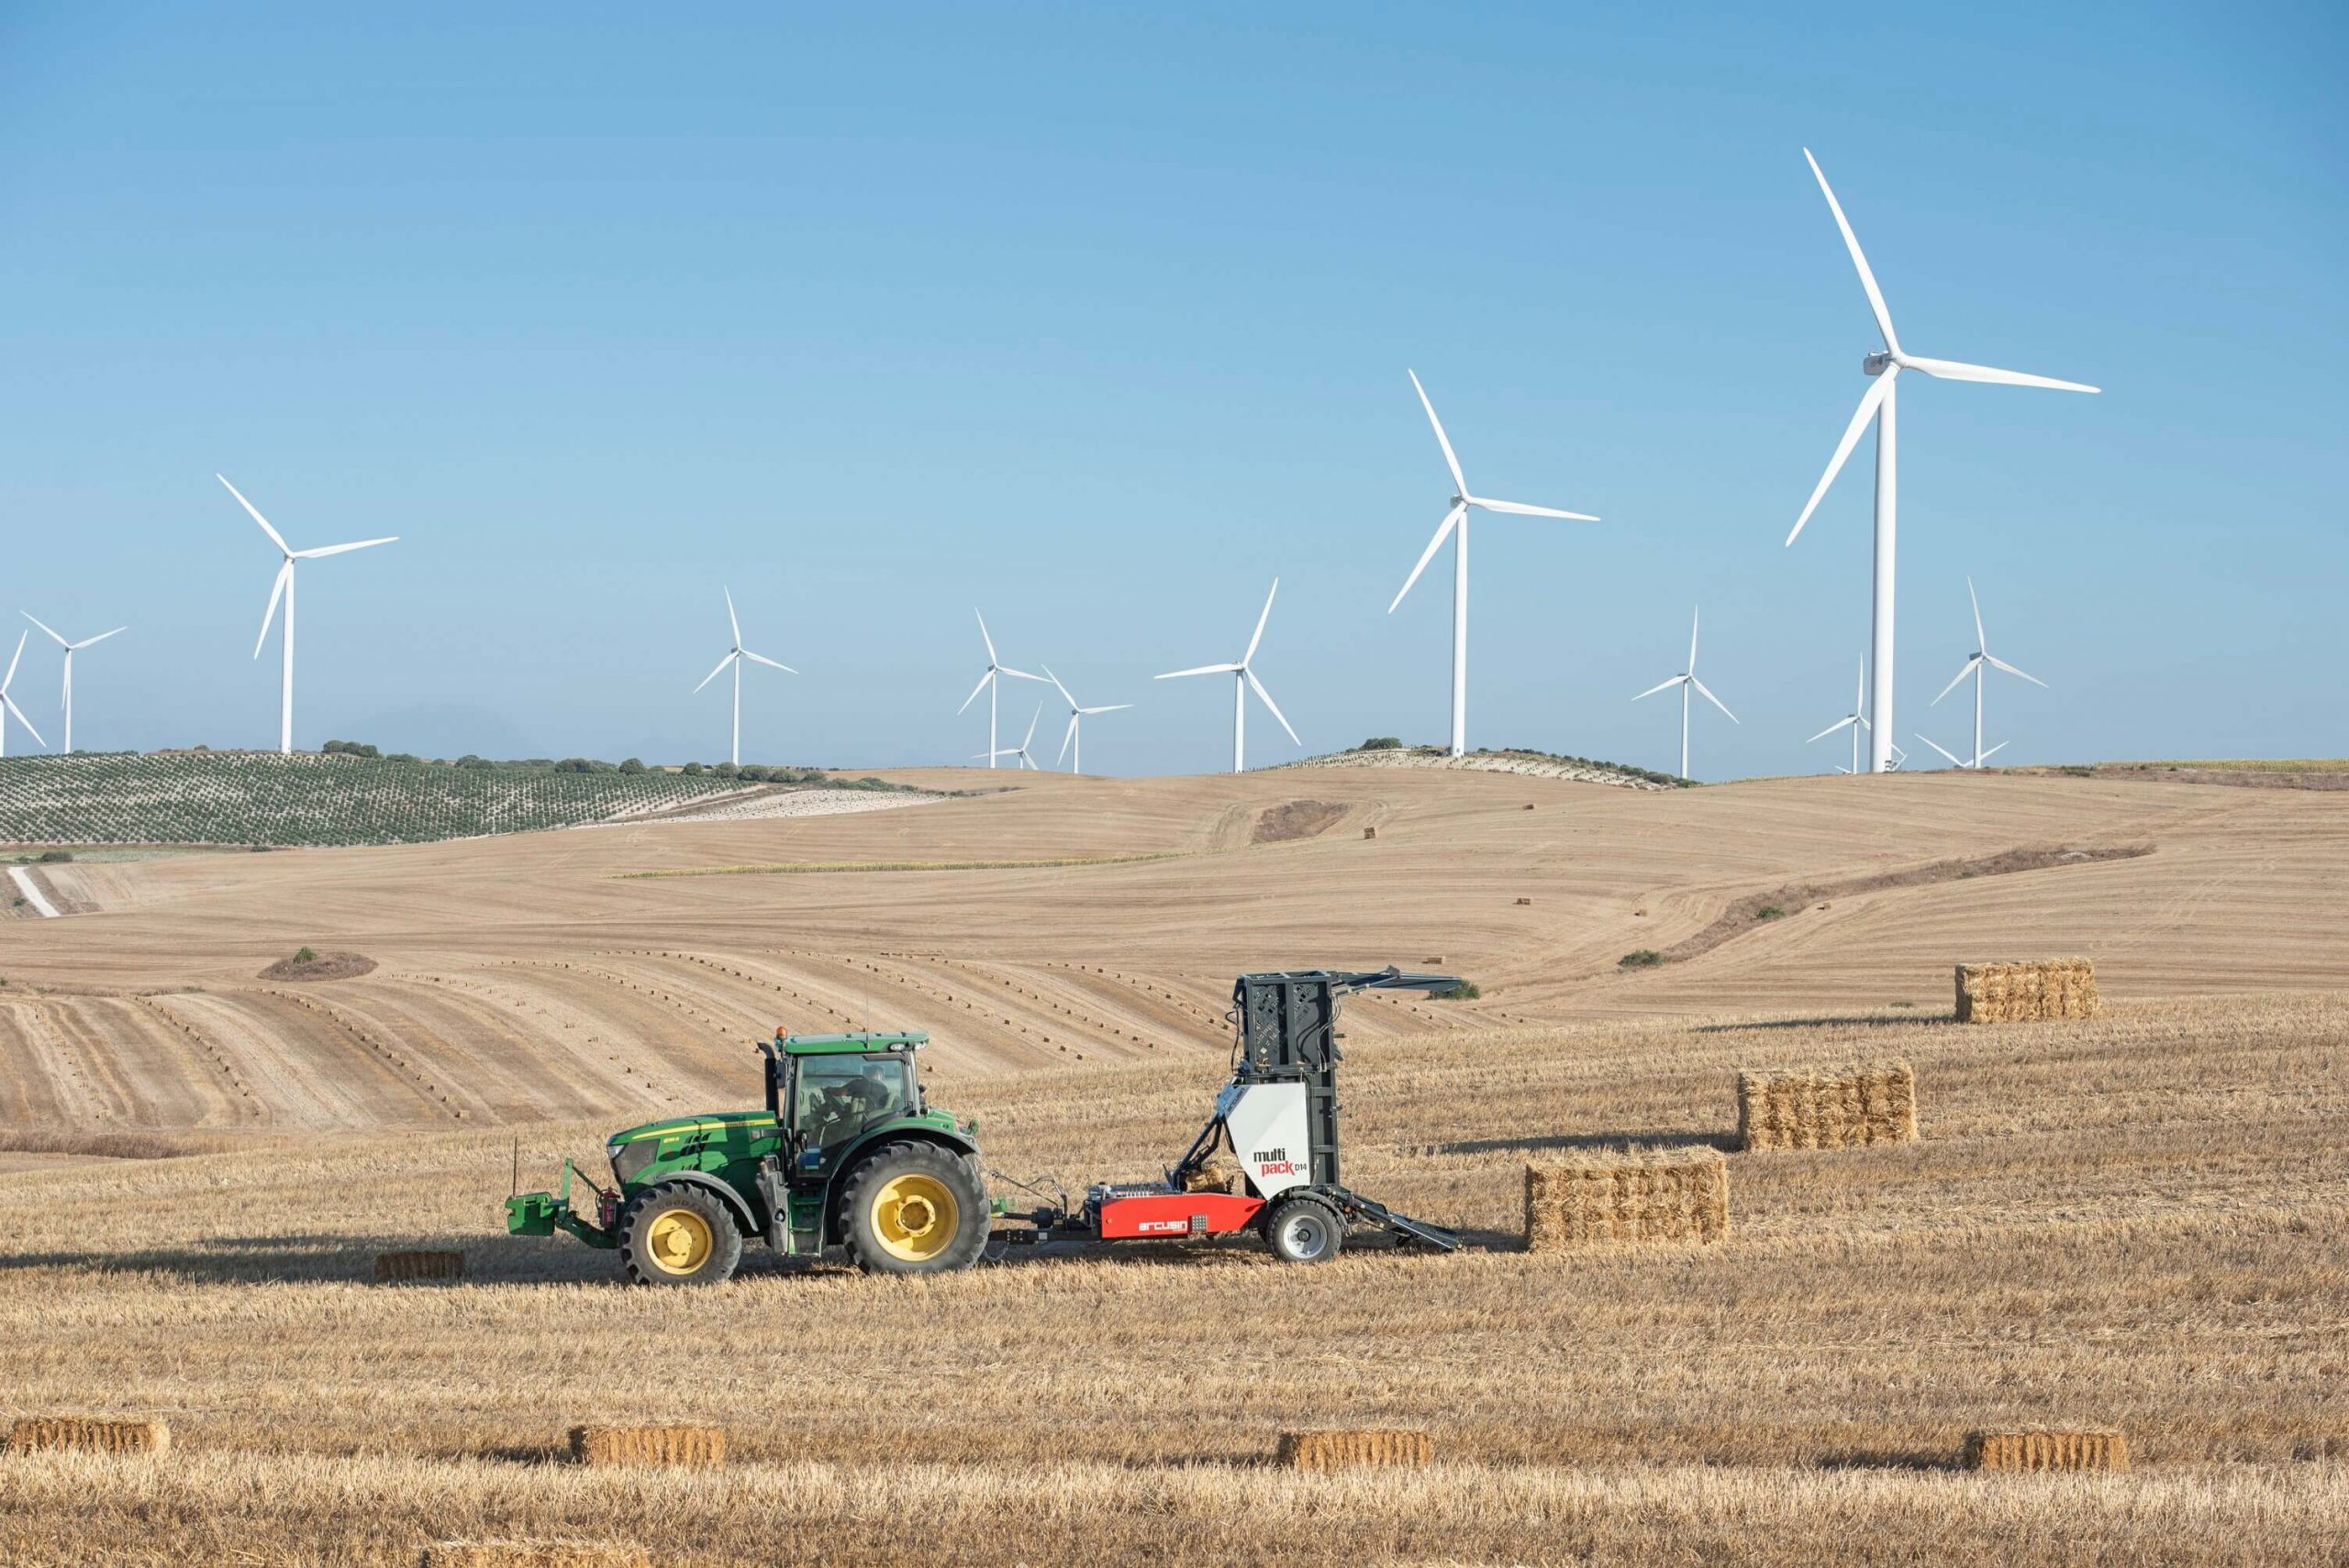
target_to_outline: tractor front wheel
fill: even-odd
[[[1321,1199],[1308,1195],[1277,1200],[1264,1220],[1264,1236],[1269,1248],[1281,1261],[1296,1262],[1320,1262],[1336,1256],[1342,1246],[1343,1224],[1333,1207]]]
[[[672,1285],[717,1284],[731,1277],[740,1262],[742,1239],[731,1214],[714,1194],[691,1183],[669,1183],[651,1187],[630,1201],[619,1219],[619,1246],[629,1279],[638,1284]]]
[[[867,1273],[903,1274],[941,1273],[968,1268],[980,1259],[991,1225],[984,1185],[971,1162],[934,1144],[907,1142],[886,1145],[852,1171],[842,1189],[841,1216],[849,1255]]]

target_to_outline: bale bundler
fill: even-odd
[[[1965,1462],[1968,1469],[2019,1471],[2128,1471],[2131,1459],[2124,1433],[2111,1427],[2066,1429],[2023,1429],[2005,1430],[1976,1430],[1966,1435]]]
[[[1905,1060],[1790,1073],[1740,1073],[1737,1084],[1740,1147],[1746,1150],[1831,1149],[1913,1141],[1918,1138],[1913,1069]]]
[[[463,1277],[464,1254],[461,1251],[405,1251],[376,1254],[373,1267],[374,1278],[378,1284],[422,1280],[452,1280]]]
[[[572,1459],[584,1465],[713,1465],[724,1462],[728,1439],[724,1428],[692,1425],[613,1426],[574,1426],[568,1434]]]
[[[1367,1429],[1339,1430],[1291,1431],[1281,1434],[1276,1462],[1291,1468],[1317,1471],[1371,1466],[1422,1468],[1431,1462],[1433,1444],[1424,1430]]]
[[[1958,1022],[1978,1024],[2096,1018],[2102,1011],[2091,961],[2084,957],[2025,962],[1960,964],[1955,969],[1955,1015]]]
[[[1580,1246],[1652,1240],[1718,1240],[1729,1227],[1727,1163],[1718,1150],[1709,1150],[1588,1158],[1526,1167],[1526,1235],[1530,1251],[1555,1251]]]
[[[170,1447],[170,1431],[165,1422],[65,1417],[21,1418],[14,1425],[7,1446],[11,1452],[62,1450],[111,1453],[164,1453]]]

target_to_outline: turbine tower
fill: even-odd
[[[1815,159],[1806,148],[1805,156],[1828,203],[1860,279],[1885,346],[1865,357],[1862,369],[1872,381],[1786,543],[1791,546],[1872,419],[1876,428],[1870,700],[1870,769],[1878,773],[1891,771],[1893,746],[1897,473],[1896,384],[1900,371],[1909,368],[1934,378],[2091,393],[2100,390],[2095,386],[1968,363],[1909,355],[1900,347],[1883,296],[1854,232]]]
[[[215,474],[281,551],[282,560],[252,657],[258,658],[282,596],[285,609],[282,635],[283,666],[281,705],[281,754],[291,754],[295,654],[295,562],[342,553],[395,541],[397,535],[304,550],[294,550],[261,513],[222,474]]]
[[[1935,706],[1970,674],[1975,678],[1973,757],[1969,765],[1978,770],[1997,748],[1986,752],[1983,747],[1984,702],[1983,688],[1988,667],[1996,668],[2046,688],[2047,683],[1987,652],[1977,594],[1969,573],[1967,583],[1977,635],[1977,647],[1950,683],[1932,699]]]
[[[742,663],[748,660],[790,673],[799,673],[795,669],[746,649],[743,644],[737,614],[730,595],[730,587],[723,588],[733,638],[730,651],[694,689],[696,695],[731,664],[733,671],[732,722],[730,761],[733,765],[740,767],[740,726]]]
[[[1407,371],[1430,420],[1455,486],[1448,508],[1432,538],[1388,608],[1391,616],[1450,535],[1454,540],[1453,628],[1451,755],[1464,754],[1467,639],[1469,510],[1475,507],[1497,513],[1596,522],[1598,517],[1553,508],[1476,496],[1469,491],[1460,462],[1415,371]]]
[[[1855,681],[1855,695],[1854,711],[1811,738],[1805,743],[1810,743],[1848,728],[1852,730],[1852,762],[1848,768],[1837,764],[1837,772],[1857,774],[1861,769],[1860,736],[1870,728],[1865,713],[1865,661],[1862,659]]]
[[[985,673],[957,711],[958,716],[967,709],[982,690],[987,691],[990,698],[988,748],[985,754],[990,770],[996,766],[996,757],[1010,753],[998,749],[996,732],[1000,678],[1007,676],[1040,682],[1043,678],[1001,665],[981,613],[974,609],[988,658]]]
[[[69,755],[72,751],[72,657],[75,652],[119,633],[128,628],[118,627],[104,633],[76,641],[68,639],[28,612],[23,612],[26,617],[60,645],[64,650],[61,695],[63,724],[61,751]]]
[[[10,661],[5,677],[0,677],[0,758],[6,757],[6,732],[7,717],[12,715],[41,745],[46,746],[45,740],[14,701],[9,693],[28,634],[20,631],[19,641]]]
[[[1698,624],[1698,612],[1692,610],[1692,637],[1687,666],[1684,672],[1637,695],[1632,700],[1636,701],[1675,686],[1679,686],[1682,698],[1680,738],[1680,766],[1678,778],[1690,778],[1688,744],[1690,695],[1691,691],[1702,695],[1737,724],[1736,717],[1695,675]]]
[[[1157,680],[1227,673],[1235,676],[1235,698],[1232,772],[1237,774],[1244,770],[1245,705],[1248,693],[1252,688],[1296,744],[1303,744],[1250,665],[1261,641],[1279,583],[1276,577],[1248,647],[1240,662],[1197,667],[1159,675]]]
[[[1083,717],[1131,708],[1131,703],[1086,707],[1080,706],[1055,674],[1045,665],[1045,673],[1070,706],[1070,715],[1062,747],[1056,757],[1056,764],[1062,756],[1070,756],[1070,771],[1074,773],[1081,772],[1081,720]]]
[[[990,767],[994,766],[994,759],[1002,756],[1015,757],[1015,771],[1021,768],[1041,771],[1029,751],[1044,705],[1040,702],[1023,740],[1018,748],[992,750],[986,755]]]

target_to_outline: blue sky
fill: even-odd
[[[1600,514],[1600,525],[1479,519],[1474,549],[1469,739],[1672,766],[1677,708],[1631,695],[1681,668],[1691,605],[1705,608],[1700,673],[1744,722],[1698,718],[1699,777],[1825,769],[1842,748],[1803,739],[1846,709],[1866,627],[1868,459],[1865,448],[1792,550],[1781,542],[1859,396],[1873,326],[1799,150],[1816,150],[1867,247],[1908,349],[2100,384],[2100,398],[1909,380],[1903,393],[1900,723],[1962,751],[1967,715],[1923,706],[1971,649],[1964,573],[1980,583],[1994,651],[2052,683],[1991,688],[2003,762],[2343,751],[2344,417],[2348,19],[2336,6],[1986,6],[1582,12],[1570,6],[695,7],[685,21],[621,6],[17,4],[0,13],[0,600],[73,634],[133,628],[76,661],[76,743],[91,748],[274,742],[276,657],[250,657],[275,561],[211,473],[224,471],[299,546],[397,532],[397,546],[304,568],[296,744],[348,735],[423,752],[722,758],[726,696],[688,691],[727,647],[720,584],[732,584],[751,646],[804,671],[746,683],[745,759],[863,766],[959,760],[983,746],[975,603],[1012,663],[1054,666],[1086,703],[1138,702],[1087,732],[1092,772],[1197,772],[1228,761],[1229,688],[1151,675],[1239,654],[1271,578],[1283,584],[1258,666],[1311,750],[1447,729],[1449,567],[1386,613],[1451,489],[1404,371],[1419,371],[1480,490]],[[54,651],[28,648],[16,695],[55,740]],[[1252,761],[1300,755],[1255,714]]]

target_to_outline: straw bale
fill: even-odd
[[[374,1258],[374,1279],[379,1283],[417,1280],[443,1280],[462,1278],[464,1271],[464,1254],[461,1251],[406,1251],[379,1253]]]
[[[2084,957],[2037,961],[1963,964],[1955,967],[1955,1010],[1958,1022],[1983,1023],[2091,1018],[2100,1014],[2101,1005],[2091,962]]]
[[[1717,1240],[1728,1228],[1728,1184],[1726,1163],[1719,1151],[1709,1150],[1588,1158],[1526,1167],[1526,1233],[1530,1251],[1552,1251],[1585,1245],[1652,1240]]]
[[[636,1546],[529,1540],[521,1541],[451,1541],[436,1543],[424,1550],[421,1568],[652,1568],[648,1551]]]
[[[582,1425],[572,1428],[568,1436],[572,1456],[577,1462],[589,1465],[708,1465],[724,1462],[728,1439],[724,1428],[690,1425],[620,1426]]]
[[[1240,1173],[1236,1167],[1219,1160],[1211,1159],[1202,1162],[1200,1166],[1186,1174],[1183,1189],[1188,1193],[1235,1192],[1235,1183]]]
[[[2032,1429],[1971,1431],[1965,1440],[1965,1462],[1968,1469],[2040,1471],[2129,1470],[2130,1457],[2125,1435],[2117,1429],[2100,1427],[2067,1429]]]
[[[14,1424],[7,1447],[12,1452],[42,1450],[70,1450],[112,1453],[161,1453],[168,1451],[170,1440],[169,1426],[165,1422],[65,1417],[33,1417],[21,1418]]]
[[[1912,1141],[1918,1138],[1913,1067],[1904,1060],[1783,1073],[1740,1073],[1737,1083],[1740,1148],[1747,1149],[1829,1149]]]
[[[1421,1468],[1430,1463],[1433,1448],[1428,1432],[1415,1429],[1365,1429],[1282,1432],[1276,1462],[1288,1467],[1310,1471],[1372,1466]]]

